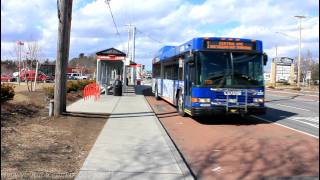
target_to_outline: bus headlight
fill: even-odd
[[[209,98],[192,98],[192,102],[206,103],[210,103],[211,101],[211,99]]]
[[[263,103],[264,102],[264,98],[253,98],[253,102],[256,103]]]
[[[209,98],[199,98],[199,102],[202,103],[210,103],[211,101],[211,99]]]

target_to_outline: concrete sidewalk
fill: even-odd
[[[111,113],[110,117],[102,130],[84,163],[76,179],[80,180],[85,179],[114,179],[118,180],[123,179],[135,179],[139,180],[144,179],[174,180],[187,179],[193,179],[186,165],[150,107],[143,95],[139,95],[124,93],[125,96],[118,97],[112,96],[103,96],[98,102],[90,101],[79,101],[68,107],[68,111],[73,111],[90,113],[92,112]]]

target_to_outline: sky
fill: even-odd
[[[309,50],[315,57],[319,58],[319,0],[240,0],[148,0],[111,0],[110,4],[120,35],[117,35],[108,7],[104,0],[73,0],[71,34],[69,58],[77,57],[81,53],[89,54],[113,47],[125,52],[127,47],[128,30],[126,25],[130,23],[136,26],[137,30],[136,39],[136,62],[145,64],[147,69],[151,69],[151,61],[158,49],[165,45],[179,45],[195,37],[227,37],[257,39],[263,41],[264,50],[270,58],[275,57],[277,48],[278,56],[296,57],[298,53],[298,40],[299,36],[298,19],[294,18],[295,14],[307,16],[302,22],[302,54]],[[18,40],[25,42],[37,41],[41,51],[41,58],[54,60],[56,56],[58,31],[57,1],[53,0],[1,0],[1,60],[17,58],[14,49]],[[270,59],[266,69],[266,72],[270,67]]]

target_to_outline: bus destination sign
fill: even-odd
[[[205,42],[205,47],[208,49],[225,49],[242,50],[255,50],[255,43],[253,42],[249,42],[231,41],[211,41],[209,40]]]

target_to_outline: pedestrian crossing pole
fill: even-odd
[[[71,20],[72,14],[72,4],[73,0],[57,0],[58,16],[59,24],[58,31],[57,58],[56,62],[55,79],[54,103],[54,116],[56,117],[60,116],[64,112],[66,112],[66,75],[68,63],[69,54],[70,38]]]

